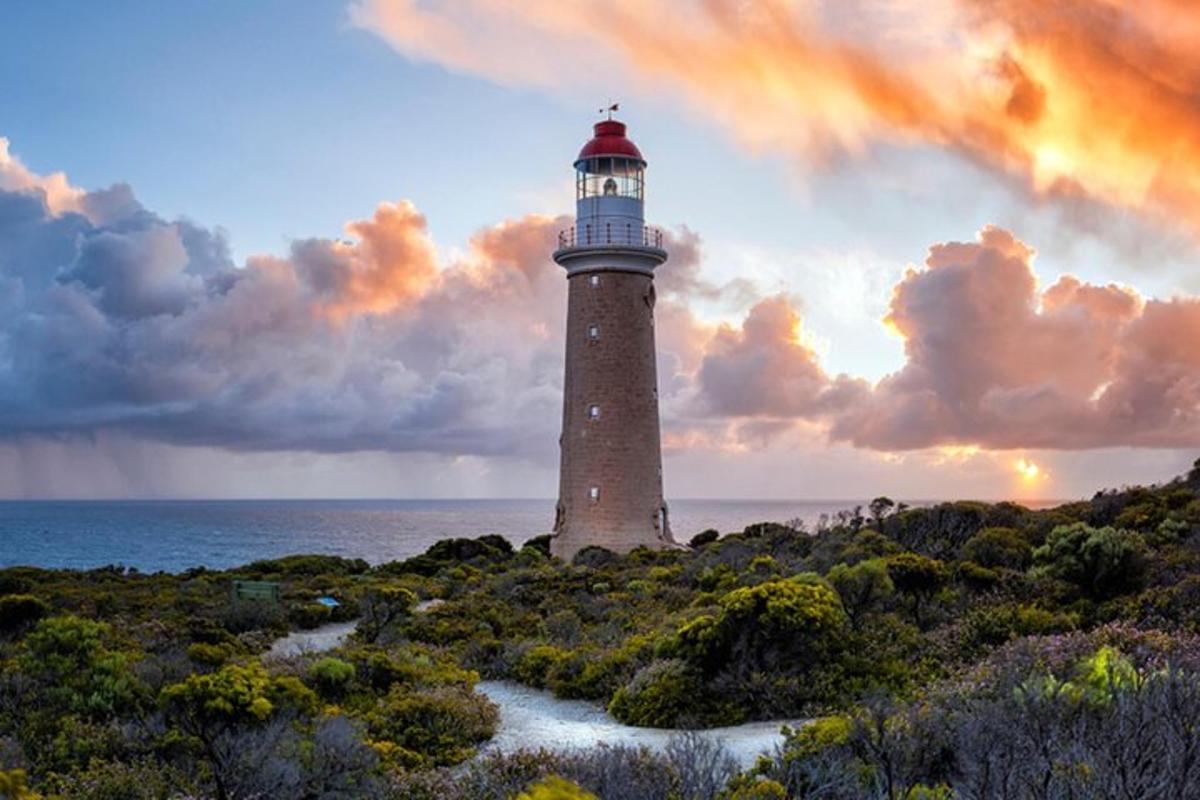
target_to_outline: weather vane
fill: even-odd
[[[607,112],[608,120],[612,120],[612,114],[619,110],[619,103],[612,103],[605,108],[600,108],[597,113],[603,114]]]

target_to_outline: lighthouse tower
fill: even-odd
[[[551,549],[554,554],[567,560],[584,547],[596,545],[622,553],[639,546],[665,547],[673,544],[663,495],[654,326],[654,270],[667,260],[660,230],[644,226],[644,157],[626,134],[626,125],[612,118],[594,124],[594,137],[585,144],[574,163],[576,174],[576,225],[560,234],[554,260],[568,271],[568,309],[559,497]]]

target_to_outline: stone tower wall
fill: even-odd
[[[568,559],[585,546],[596,545],[623,553],[639,545],[662,547],[670,541],[664,533],[662,477],[653,316],[654,292],[652,276],[635,272],[591,271],[570,275],[558,517],[552,547],[553,554]],[[591,497],[592,486],[599,488],[599,498]],[[592,406],[598,407],[598,418],[589,413]],[[598,336],[592,336],[591,326],[598,326]]]

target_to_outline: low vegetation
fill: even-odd
[[[1188,476],[1164,485],[1103,492],[1089,500],[1038,512],[1014,504],[954,503],[909,509],[883,498],[814,527],[766,523],[724,536],[705,531],[686,549],[618,555],[592,548],[566,564],[550,557],[545,536],[516,549],[502,537],[442,541],[420,556],[379,566],[327,556],[294,556],[229,570],[147,575],[118,567],[69,572],[22,567],[0,570],[0,800],[47,798],[345,798],[469,800],[684,800],[1188,797],[1200,791],[1200,462]],[[617,746],[576,753],[479,753],[498,725],[496,710],[474,687],[484,678],[519,681],[565,698],[592,700],[629,725],[696,728],[758,720],[812,719],[787,731],[784,745],[743,771],[706,738],[682,735],[663,753]],[[358,619],[356,635],[328,653],[270,657],[270,644],[291,630]],[[279,602],[233,599],[234,580],[273,581],[283,589]]]

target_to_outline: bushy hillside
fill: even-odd
[[[933,798],[1200,797],[1200,518],[1200,462],[1190,475],[1164,485],[1099,493],[1091,500],[1044,511],[970,501],[907,509],[883,498],[811,532],[769,522],[726,536],[703,533],[687,551],[583,552],[569,565],[550,558],[545,537],[516,550],[500,536],[440,542],[420,557],[378,566],[326,556],[296,556],[221,572],[145,575],[117,568],[78,572],[15,568],[0,571],[0,797],[223,798],[552,798]],[[703,727],[752,720],[812,717],[818,721],[791,732],[783,750],[742,775],[700,741],[684,739],[665,756],[616,747],[590,754],[529,753],[468,761],[496,727],[495,709],[472,688],[481,677],[507,679],[604,704],[624,723],[662,727]],[[352,641],[330,653],[264,660],[269,644],[290,629],[360,619]],[[229,588],[235,578],[280,582],[281,603],[234,601]],[[332,610],[314,601],[327,594],[342,604]]]

